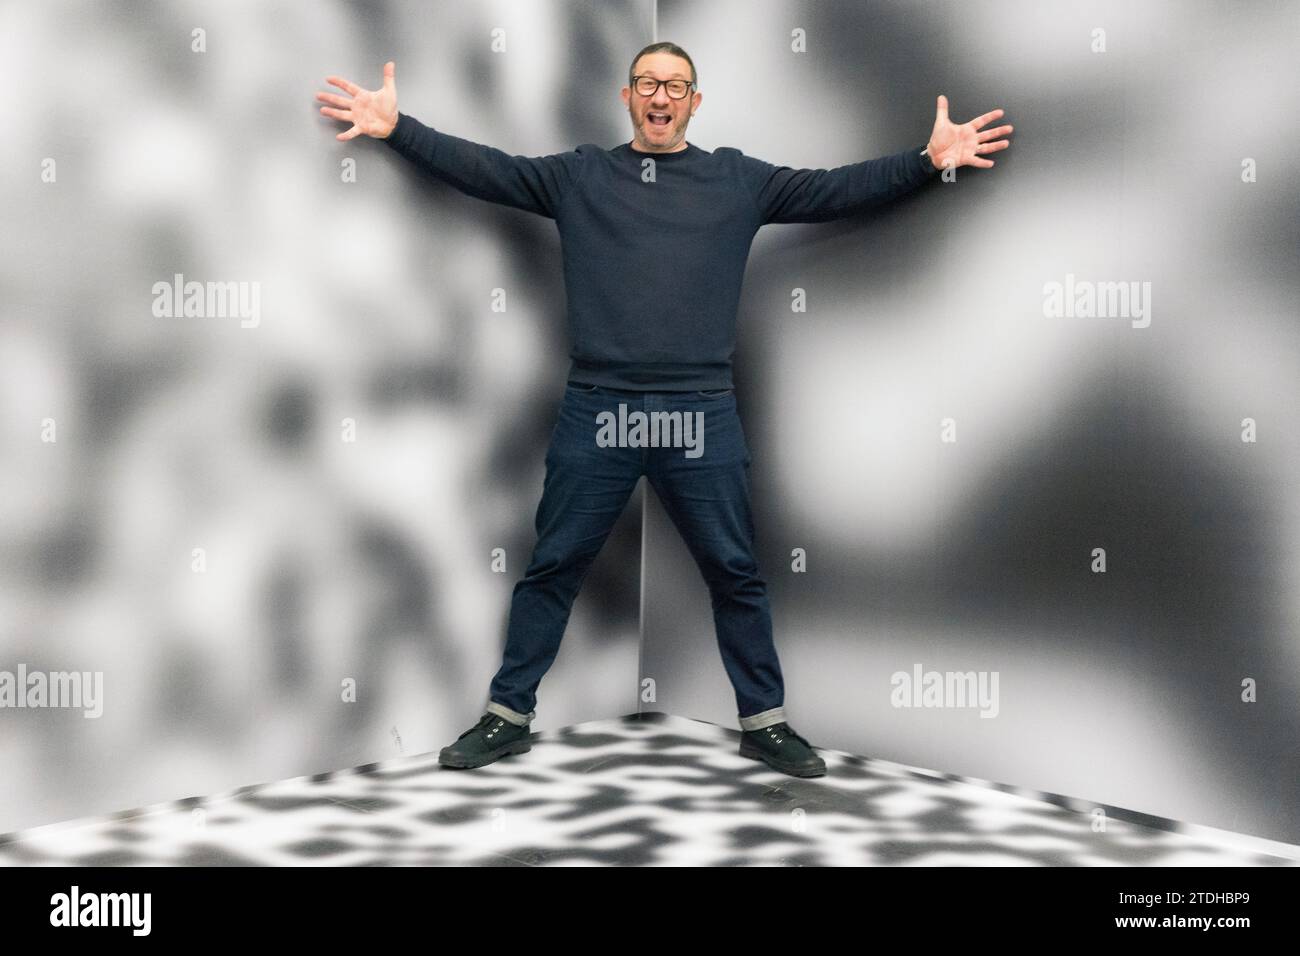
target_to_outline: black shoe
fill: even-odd
[[[460,734],[456,741],[440,751],[438,761],[442,766],[454,768],[473,768],[483,766],[508,755],[528,752],[531,748],[529,725],[517,725],[487,711],[474,726]]]
[[[774,769],[786,774],[801,777],[821,776],[826,773],[826,762],[815,753],[808,741],[792,729],[788,723],[782,722],[758,730],[742,732],[739,754],[744,757],[764,761]]]

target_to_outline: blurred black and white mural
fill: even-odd
[[[762,227],[751,248],[738,315],[734,387],[749,449],[757,557],[769,594],[790,720],[818,746],[1300,844],[1300,203],[1293,126],[1300,109],[1298,0],[1045,3],[1032,0],[538,0],[534,2],[24,2],[0,0],[0,76],[7,91],[0,188],[0,831],[438,750],[481,713],[501,656],[512,590],[529,562],[548,448],[569,365],[561,244],[554,221],[477,198],[420,173],[392,149],[320,113],[315,95],[334,74],[374,89],[393,60],[402,111],[454,135],[525,157],[628,142],[633,131],[619,94],[636,50],[669,39],[691,52],[703,99],[686,138],[796,168],[833,168],[925,144],[941,93],[958,121],[1001,108],[1016,135],[993,169],[962,167],[861,216]],[[540,686],[536,731],[655,710],[736,729],[737,704],[720,660],[708,587],[655,493],[643,479],[582,585],[559,656]]]

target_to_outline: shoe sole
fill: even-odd
[[[826,769],[824,762],[821,766],[813,767],[799,767],[790,765],[777,760],[762,750],[742,741],[739,751],[740,756],[763,762],[774,769],[785,774],[800,777],[812,777],[825,775]]]
[[[531,741],[527,738],[496,749],[476,758],[465,756],[445,749],[440,753],[438,761],[442,766],[460,769],[467,769],[481,767],[507,756],[529,752],[531,748]]]

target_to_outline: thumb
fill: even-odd
[[[948,102],[945,95],[939,94],[937,98],[936,111],[936,122],[943,121],[948,121]]]
[[[392,60],[385,64],[383,72],[383,85],[384,89],[391,92],[395,92],[395,64]]]

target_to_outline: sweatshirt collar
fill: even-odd
[[[636,149],[628,142],[621,143],[619,148],[626,153],[638,159],[653,157],[657,162],[664,161],[673,161],[699,153],[701,149],[688,141],[686,148],[675,152],[649,152]]]

